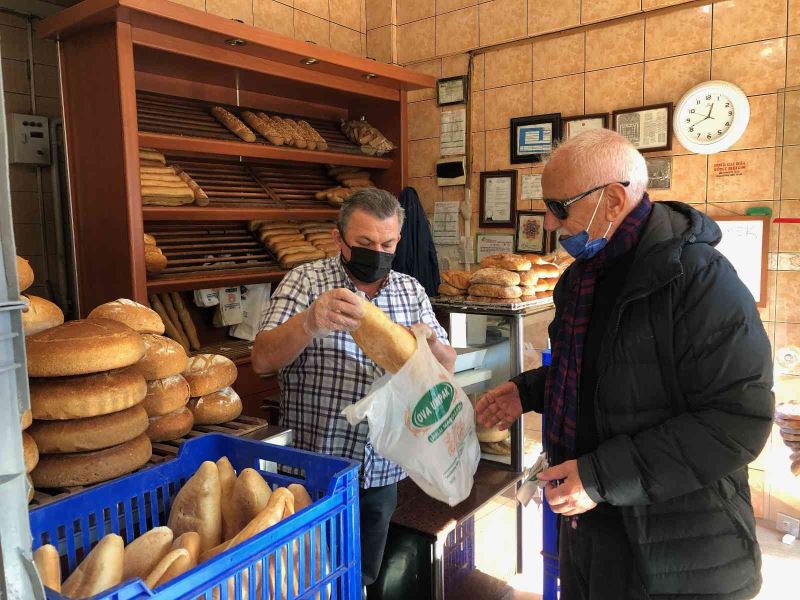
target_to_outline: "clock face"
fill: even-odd
[[[696,144],[712,144],[724,137],[731,129],[735,121],[736,111],[734,104],[731,98],[721,92],[707,93],[702,91],[691,96],[684,105],[679,116],[681,128],[684,134]]]
[[[726,150],[738,141],[744,133],[749,121],[749,102],[743,91],[733,84],[723,81],[708,81],[695,86],[686,93],[678,104],[673,116],[673,127],[676,137],[685,148],[698,153],[709,154]]]

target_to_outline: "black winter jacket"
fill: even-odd
[[[415,189],[411,187],[407,187],[402,190],[398,199],[405,212],[405,220],[401,230],[401,239],[397,246],[392,266],[393,270],[413,276],[425,289],[428,296],[432,297],[438,295],[438,289],[440,282],[438,259],[428,220]]]
[[[773,409],[771,348],[752,297],[728,261],[714,247],[722,236],[715,222],[687,205],[675,202],[655,202],[604,338],[598,364],[599,379],[595,393],[595,413],[600,444],[594,452],[578,458],[579,475],[591,498],[618,506],[636,560],[650,597],[661,599],[735,600],[754,597],[761,585],[761,560],[748,484],[747,465],[759,455],[770,433]],[[545,367],[524,373],[516,379],[525,410],[543,411]],[[565,300],[567,271],[553,293],[557,311],[550,329],[550,338],[555,340]]]

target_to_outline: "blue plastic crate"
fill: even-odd
[[[150,529],[167,523],[170,508],[178,491],[204,461],[215,461],[226,455],[238,473],[247,466],[258,470],[272,488],[301,482],[315,501],[311,506],[151,592],[139,579],[125,582],[93,598],[124,600],[144,598],[172,599],[195,598],[240,600],[244,597],[283,600],[306,598],[353,600],[361,597],[358,491],[358,465],[353,461],[221,434],[208,434],[183,443],[176,459],[106,483],[32,510],[30,520],[34,549],[46,543],[56,545],[62,558],[62,574],[65,578],[103,535],[114,532],[122,536],[126,544]],[[275,567],[275,582],[282,582],[289,570],[288,581],[292,581],[292,565],[297,565],[298,590],[289,584],[285,597],[279,584],[271,595],[267,576],[270,557]],[[267,462],[303,469],[305,479],[265,472]],[[240,584],[243,570],[248,574],[249,584],[243,591]],[[256,581],[263,579],[262,595],[257,596]],[[55,600],[64,597],[48,589],[48,598]],[[229,595],[229,581],[232,576],[235,582]],[[315,568],[307,568],[307,557]],[[255,576],[257,568],[265,577]]]
[[[455,529],[449,533],[446,539],[443,551],[444,587],[446,591],[462,577],[470,573],[475,567],[475,540],[474,517],[470,517],[457,525]]]

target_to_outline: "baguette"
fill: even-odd
[[[317,253],[318,251],[314,246],[306,242],[285,242],[291,245],[274,250],[279,259],[282,260],[288,256],[294,254]]]
[[[169,184],[177,184],[177,188],[183,185],[183,182],[179,176],[174,174],[140,174],[140,183],[143,185],[153,185],[157,186],[163,183],[164,185]]]
[[[305,241],[305,237],[300,233],[288,233],[269,235],[269,231],[267,235],[263,234],[262,241],[268,243],[275,243],[291,241]]]
[[[292,130],[296,140],[300,139],[305,143],[305,147],[310,150],[315,150],[317,147],[316,141],[303,130],[296,121],[290,118],[282,118],[283,122],[289,126]]]
[[[290,145],[302,149],[307,148],[307,144],[303,136],[282,119],[276,116],[270,117],[263,113],[259,112],[258,116],[266,120],[274,125],[287,142]]]
[[[238,531],[234,525],[237,519],[237,514],[232,501],[234,491],[234,487],[237,481],[236,474],[230,462],[227,457],[222,457],[216,463],[219,473],[222,498],[224,499],[221,505],[222,529],[222,540],[225,541],[233,537]]]
[[[175,175],[175,169],[170,166],[141,166],[139,170],[140,174],[158,174]]]
[[[480,269],[472,274],[469,280],[471,285],[478,284],[490,284],[502,286],[516,286],[520,284],[520,276],[515,272],[503,269],[490,267]],[[476,294],[479,295],[486,295],[484,294]]]
[[[156,311],[164,323],[166,335],[181,344],[188,353],[189,349],[188,341],[186,341],[186,345],[181,341],[182,336],[175,324],[172,320],[157,294],[150,295],[150,304],[154,311]]]
[[[52,544],[45,544],[37,549],[33,554],[33,560],[44,586],[56,592],[61,592],[61,577],[60,558],[57,550]]]
[[[119,584],[122,580],[124,546],[123,539],[118,535],[112,533],[104,536],[66,580],[63,585],[61,591],[64,596],[75,599],[91,597]]]
[[[367,300],[363,300],[362,305],[364,312],[364,316],[358,328],[351,332],[353,339],[370,359],[389,373],[396,373],[404,365],[417,349],[417,342],[415,337],[404,327],[394,322],[379,308]]]
[[[185,305],[179,292],[171,292],[170,295],[174,307],[182,324],[192,350],[199,350],[201,346],[197,332],[188,310]]]
[[[274,145],[281,146],[284,144],[284,139],[272,122],[267,122],[252,111],[243,111],[241,114],[242,119],[253,129],[257,132],[264,138]]]
[[[313,233],[305,233],[305,240],[312,242],[316,240],[328,240],[333,241],[332,234],[329,232],[315,232]]]
[[[147,161],[156,162],[162,165],[166,165],[166,160],[164,154],[154,149],[146,148],[139,148],[139,159]]]
[[[263,241],[266,239],[271,239],[276,236],[285,235],[302,235],[301,231],[295,227],[286,226],[286,227],[259,230],[259,238]]]
[[[316,149],[322,151],[327,150],[328,146],[326,141],[317,130],[306,121],[302,120],[298,120],[298,125],[302,131],[316,143]]]
[[[192,191],[194,196],[195,202],[198,206],[207,206],[210,202],[209,198],[205,191],[184,171],[181,168],[178,173],[179,178],[187,184]]]
[[[497,298],[512,299],[519,298],[522,294],[522,289],[518,286],[507,286],[488,284],[472,284],[468,290],[469,295],[474,296],[480,296]]]
[[[179,336],[179,342],[184,348],[187,354],[190,352],[191,348],[190,344],[181,324],[180,318],[178,315],[171,298],[168,293],[161,293],[161,299],[162,303]]]
[[[194,196],[188,186],[183,182],[181,182],[179,187],[172,187],[165,185],[158,184],[146,185],[142,185],[141,190],[141,195],[144,197],[156,198],[160,197],[179,198],[189,197],[193,202]]]
[[[224,108],[219,106],[211,107],[211,114],[224,126],[242,140],[246,142],[256,142],[256,135],[236,116]]]

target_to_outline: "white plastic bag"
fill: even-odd
[[[473,485],[473,477],[480,459],[480,447],[476,434],[473,408],[465,392],[456,385],[451,375],[434,357],[423,334],[414,330],[418,347],[416,352],[396,374],[385,376],[374,383],[370,392],[365,398],[341,411],[353,426],[366,417],[369,423],[369,438],[375,450],[404,469],[418,486],[431,497],[455,506],[469,495]]]

